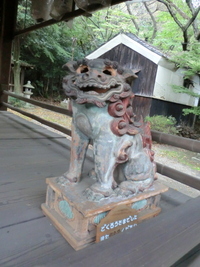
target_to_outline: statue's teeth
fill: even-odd
[[[89,91],[88,94],[93,95],[98,95],[98,93],[94,91]]]

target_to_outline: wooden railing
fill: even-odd
[[[3,91],[3,93],[7,95],[31,104],[55,112],[66,115],[71,117],[72,116],[72,112],[64,108],[59,107],[42,102],[31,99],[26,98],[20,95],[17,95],[13,93],[7,91]],[[71,133],[70,129],[67,129],[67,128],[60,125],[46,120],[35,115],[25,111],[10,104],[3,102],[2,105],[7,107],[8,108],[20,113],[21,114],[31,118],[43,124],[53,128],[64,133],[68,135],[71,135]]]
[[[176,136],[162,133],[156,131],[152,131],[152,136],[153,140],[159,143],[162,143],[189,150],[195,152],[200,153],[200,141],[193,140],[186,138]],[[200,190],[200,178],[181,172],[160,163],[156,163],[157,167],[157,172],[172,179],[182,183],[196,189]],[[13,97],[42,108],[68,116],[72,117],[72,112],[64,108],[59,107],[34,100],[26,98],[22,96],[3,90],[4,95],[11,96]],[[15,107],[8,103],[2,102],[0,104],[8,108],[20,113],[37,121],[43,124],[53,128],[66,134],[71,136],[71,130],[64,127],[58,124],[48,121],[37,116]]]

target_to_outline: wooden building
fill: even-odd
[[[183,69],[177,69],[174,63],[170,62],[168,57],[166,55],[133,34],[129,33],[130,34],[119,34],[86,57],[89,59],[100,57],[101,58],[107,58],[111,60],[120,62],[121,65],[125,67],[134,69],[137,73],[138,77],[134,82],[132,89],[135,95],[133,106],[136,115],[140,114],[144,117],[148,115],[152,116],[157,115],[172,116],[176,118],[178,122],[184,121],[185,122],[191,124],[193,120],[193,116],[182,116],[182,109],[198,105],[199,99],[185,94],[178,94],[174,92],[171,86],[173,84],[183,86],[184,78]],[[195,76],[191,82],[189,89],[195,92],[200,92],[200,80],[199,76]]]

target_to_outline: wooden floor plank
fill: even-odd
[[[199,267],[200,265],[200,244],[197,246],[188,253],[177,262],[173,265],[170,267]]]
[[[42,127],[39,125],[35,124],[34,127],[32,122],[25,120],[18,116],[9,112],[4,112],[0,111],[0,130],[1,128],[0,135],[0,140],[4,139],[4,140],[8,139],[13,139],[42,138],[48,138],[52,137],[57,138],[64,138],[64,136],[62,136],[52,131],[47,130],[46,128]]]
[[[125,266],[129,267],[136,266],[170,267],[176,260],[178,260],[185,251],[200,241],[199,230],[200,232],[200,219],[199,204],[200,198],[189,201],[185,204],[175,208],[176,211],[170,211],[143,223],[131,230],[115,236],[106,241],[94,245],[77,252],[72,249],[64,240],[51,224],[47,218],[43,218],[3,229],[0,230],[0,238],[5,241],[6,245],[0,249],[0,262],[1,266],[34,266],[38,265],[47,266],[71,267],[82,266],[94,266],[98,267],[103,266],[116,267]]]
[[[73,251],[70,246],[66,242],[45,217],[38,219],[5,228],[0,230],[0,240],[1,238],[0,246],[0,266],[4,267],[13,266],[32,266],[41,265],[43,262],[42,258],[46,261],[47,254],[50,259],[55,256],[54,252],[57,246],[65,246],[65,250]],[[60,256],[60,251],[56,249],[57,254],[56,256]]]
[[[10,204],[1,205],[0,208],[0,229],[13,225],[32,220],[39,218],[44,216],[41,209],[41,203],[44,203],[45,199],[45,190],[44,193],[41,195],[29,197],[22,201],[18,201]]]

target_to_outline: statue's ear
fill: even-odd
[[[138,78],[139,77],[135,74],[138,73],[139,73],[140,70],[135,70],[125,69],[123,73],[123,76],[125,80],[128,84],[131,84],[134,79]]]
[[[136,75],[137,74],[142,70],[140,69],[133,69],[133,71]]]
[[[62,66],[62,69],[69,71],[73,73],[75,73],[78,66],[77,62],[75,61],[71,61],[67,63]]]

